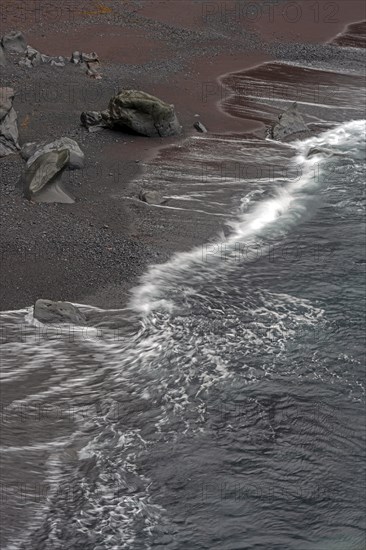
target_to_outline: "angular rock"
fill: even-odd
[[[0,88],[0,158],[16,152],[20,149],[19,142],[19,136],[17,122],[17,115],[13,107],[14,91],[12,88]]]
[[[82,62],[81,60],[81,56],[82,54],[78,51],[76,51],[72,53],[72,58],[71,56],[70,62],[74,64],[78,64]]]
[[[60,174],[67,165],[69,161],[69,151],[65,149],[64,150],[52,151],[43,154],[34,160],[34,162],[27,168],[22,180],[23,186],[23,192],[25,197],[35,202],[42,202],[71,203],[75,202],[74,198],[64,190],[61,181]]]
[[[278,121],[269,129],[269,137],[275,140],[282,141],[286,141],[289,139],[295,139],[300,136],[305,137],[305,135],[310,135],[309,129],[305,123],[303,118],[297,110],[297,104],[295,101],[285,112],[278,116]]]
[[[40,299],[35,302],[33,314],[36,319],[44,323],[70,323],[78,325],[83,325],[86,323],[86,319],[83,313],[74,305],[68,302],[55,301]]]
[[[84,154],[77,143],[77,142],[67,137],[63,137],[59,139],[47,144],[44,143],[37,146],[27,161],[27,165],[29,168],[37,158],[45,153],[52,151],[64,150],[65,149],[69,151],[69,155],[68,168],[73,169],[82,169],[84,165]],[[28,146],[31,144],[27,144]]]
[[[30,46],[28,46],[25,52],[25,56],[19,62],[19,66],[25,66],[30,68],[44,64],[49,64],[52,66],[57,66],[61,67],[65,66],[65,59],[61,56],[49,56],[41,53]]]
[[[28,160],[36,151],[38,146],[37,145],[35,142],[30,142],[32,143],[27,143],[22,146],[20,153],[21,157],[25,160]]]
[[[2,41],[2,46],[6,51],[18,53],[22,53],[26,50],[27,46],[24,36],[21,32],[15,31],[11,31],[11,32],[3,36]]]
[[[194,123],[194,127],[198,132],[203,133],[207,133],[207,129],[206,128],[201,122],[198,121]]]
[[[146,190],[142,189],[140,192],[139,197],[140,200],[149,204],[153,204],[157,205],[162,204],[167,201],[165,200],[164,200],[162,196],[158,191],[150,190]]]
[[[81,62],[85,63],[94,62],[99,63],[99,60],[98,55],[96,52],[92,52],[88,54],[86,53],[81,53]]]
[[[65,61],[63,57],[61,56],[57,56],[59,57],[51,57],[49,62],[51,66],[64,67],[65,65]]]
[[[86,74],[91,77],[97,79],[102,79],[102,77],[98,70],[100,65],[98,61],[97,63],[91,62],[87,62],[86,65],[87,65],[87,69]]]
[[[13,88],[7,87],[3,87],[5,88],[0,88],[0,121],[5,117],[12,107],[15,94]]]
[[[41,64],[42,62],[42,56],[40,52],[29,46],[28,45],[26,52],[26,58],[30,60],[32,65],[33,66],[37,66]]]
[[[105,116],[103,118],[103,112],[89,111],[90,112],[85,112],[81,113],[81,115],[80,119],[83,126],[87,127],[87,128],[96,126],[103,127],[109,127],[108,123],[105,121],[108,116],[108,112],[104,112]]]
[[[6,64],[6,59],[4,50],[0,42],[0,66],[5,66]]]

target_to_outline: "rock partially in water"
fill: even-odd
[[[26,50],[27,46],[26,41],[24,36],[21,32],[17,31],[11,31],[11,32],[3,36],[1,43],[3,47],[6,51],[17,53],[22,53]]]
[[[299,137],[305,137],[311,134],[309,130],[297,108],[297,103],[295,102],[283,113],[279,115],[278,120],[269,130],[269,137],[275,140],[282,141],[286,141],[290,139],[295,139]]]
[[[45,323],[72,323],[78,325],[84,325],[86,321],[85,317],[81,311],[75,306],[69,302],[55,301],[40,299],[35,302],[33,315],[38,320]]]
[[[194,123],[194,127],[198,132],[203,133],[207,133],[207,129],[206,128],[201,122],[198,121]]]
[[[139,198],[140,200],[149,204],[153,204],[158,205],[162,204],[167,201],[166,200],[165,201],[163,197],[158,191],[152,190],[146,190],[142,189],[139,194]]]
[[[19,135],[17,123],[17,114],[13,107],[14,91],[12,88],[0,88],[0,158],[16,152],[20,149],[19,142]]]
[[[174,107],[151,95],[141,91],[131,90],[125,90],[120,92],[110,100],[108,109],[99,113],[96,118],[95,112],[83,112],[80,119],[85,126],[90,126],[89,119],[94,124],[102,124],[106,127],[122,130],[126,129],[131,130],[136,133],[150,137],[164,137],[180,134],[182,129],[175,113]],[[93,122],[98,118],[99,122]]]
[[[84,155],[77,142],[67,137],[62,137],[50,143],[43,143],[37,146],[35,150],[32,146],[34,144],[25,144],[22,150],[26,149],[25,154],[33,150],[32,155],[28,157],[27,164],[28,168],[40,156],[50,151],[67,150],[69,153],[69,160],[68,169],[82,169],[84,166]]]
[[[327,148],[321,147],[317,147],[313,146],[315,147],[310,147],[310,148],[307,153],[306,157],[309,158],[319,154],[323,155],[327,157],[336,156],[347,156],[347,153],[342,152],[337,150],[332,150]]]

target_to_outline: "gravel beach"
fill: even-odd
[[[298,14],[285,2],[258,2],[258,12],[253,14],[251,1],[233,2],[223,10],[223,2],[169,1],[107,1],[103,3],[69,1],[60,8],[57,1],[51,0],[44,9],[34,2],[4,2],[2,8],[1,35],[14,29],[24,32],[28,44],[46,54],[70,57],[73,51],[96,51],[101,61],[102,80],[90,79],[81,68],[67,62],[65,67],[43,66],[31,68],[19,66],[20,54],[8,54],[6,67],[1,67],[1,86],[14,88],[16,95],[14,106],[17,113],[21,144],[33,141],[51,141],[64,135],[76,140],[85,154],[85,169],[64,174],[66,187],[76,196],[76,204],[32,204],[19,194],[15,186],[24,170],[24,163],[19,154],[0,159],[1,227],[1,277],[0,306],[3,311],[30,305],[40,298],[88,303],[100,307],[119,307],[125,304],[129,289],[150,263],[163,263],[175,250],[189,250],[192,246],[201,244],[223,228],[217,218],[150,206],[138,200],[138,194],[153,162],[156,177],[160,155],[167,154],[173,167],[175,153],[189,137],[196,134],[193,124],[199,119],[214,134],[239,134],[252,131],[264,133],[264,123],[232,116],[222,109],[223,88],[218,79],[221,75],[253,67],[263,62],[307,56],[315,64],[323,60],[316,44],[330,39],[343,30],[346,24],[363,18],[364,7],[357,1],[339,3],[336,15],[328,14],[320,1],[320,14],[313,14],[307,1],[297,2]],[[110,131],[90,133],[80,125],[80,113],[85,110],[103,110],[110,99],[120,88],[143,90],[174,104],[184,133],[178,138],[148,138]],[[328,56],[338,56],[340,67],[349,61],[339,48],[329,46]]]

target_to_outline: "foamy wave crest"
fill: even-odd
[[[283,187],[277,187],[272,197],[253,204],[251,209],[238,215],[237,219],[229,223],[232,230],[225,243],[228,250],[235,250],[235,242],[245,239],[247,244],[267,237],[279,238],[287,233],[316,207],[317,192],[325,182],[322,173],[331,156],[345,156],[349,159],[357,160],[365,156],[362,146],[365,140],[365,120],[357,120],[342,124],[318,136],[301,141],[297,141],[290,145],[297,152],[291,163],[297,169],[298,177],[289,179]],[[157,309],[174,311],[175,303],[170,291],[175,287],[175,292],[182,292],[182,285],[188,287],[193,278],[216,277],[230,266],[230,256],[226,263],[220,262],[218,257],[213,255],[202,262],[202,247],[196,247],[191,252],[175,254],[166,264],[152,266],[141,280],[141,284],[132,290],[131,308],[140,313],[145,314]]]

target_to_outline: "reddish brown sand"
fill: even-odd
[[[82,110],[106,108],[114,84],[132,86],[158,96],[175,105],[185,136],[195,133],[193,126],[197,113],[211,133],[243,133],[263,126],[259,121],[233,117],[234,111],[225,111],[219,106],[223,99],[228,100],[227,91],[220,83],[219,76],[252,68],[252,76],[256,74],[255,67],[266,61],[274,62],[274,57],[255,48],[243,52],[243,28],[258,30],[264,42],[323,42],[329,40],[351,23],[365,18],[365,3],[360,0],[335,1],[339,11],[332,15],[323,0],[311,4],[319,5],[319,21],[309,7],[309,0],[299,0],[296,4],[301,10],[301,16],[297,22],[289,22],[298,16],[289,7],[294,2],[284,2],[273,8],[272,19],[267,12],[248,23],[248,14],[223,14],[219,9],[241,4],[229,0],[197,3],[190,0],[148,0],[137,3],[128,0],[68,0],[62,4],[57,0],[42,3],[31,0],[2,0],[0,34],[16,29],[25,32],[29,44],[47,54],[70,56],[73,50],[96,51],[102,62],[102,70],[109,70],[108,77],[100,81],[89,79],[78,68],[69,66],[51,71],[52,85],[59,84],[64,94],[71,78],[73,86],[102,91],[100,101],[56,102],[17,101],[16,108],[20,121],[21,142],[45,139],[51,140],[55,135],[68,135],[78,141],[85,152],[88,169],[80,178],[75,193],[78,199],[75,205],[32,205],[10,193],[1,198],[6,216],[4,230],[10,252],[6,251],[2,265],[3,289],[0,296],[0,309],[29,305],[37,298],[65,299],[93,303],[102,307],[120,303],[116,284],[130,286],[152,260],[147,257],[140,258],[134,265],[126,252],[126,266],[117,265],[113,257],[120,238],[126,238],[126,247],[151,240],[160,244],[163,254],[182,247],[189,249],[194,243],[194,237],[189,231],[189,213],[185,221],[186,232],[182,234],[182,222],[172,221],[163,239],[161,235],[162,208],[158,214],[139,201],[114,200],[116,194],[125,195],[131,177],[138,177],[140,165],[134,163],[131,170],[124,170],[116,183],[109,174],[115,161],[145,161],[144,171],[149,172],[149,160],[163,147],[179,143],[182,138],[154,139],[109,133],[104,136],[87,134],[79,128],[79,115]],[[79,258],[78,250],[67,255],[69,262],[54,259],[46,241],[40,241],[40,234],[57,235],[71,225],[77,229],[83,251]],[[41,75],[48,75],[41,69],[17,69],[1,85],[18,87],[29,81],[30,85],[36,82],[47,88],[49,84]],[[42,242],[44,257],[38,264],[29,256],[23,257],[20,242]],[[111,258],[96,268],[93,243],[105,232],[106,252]],[[6,175],[14,173],[11,164],[19,161],[14,156],[7,161]],[[89,177],[97,163],[101,169],[102,177]],[[100,290],[114,284],[108,297]],[[214,11],[213,15],[202,11],[204,5]],[[165,62],[163,69],[160,75],[159,62]],[[88,273],[82,278],[74,273]],[[119,74],[114,83],[114,71]],[[139,223],[144,216],[146,225]]]

